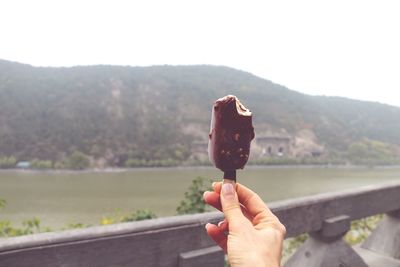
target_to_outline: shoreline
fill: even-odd
[[[156,170],[160,171],[179,170],[212,169],[217,169],[212,166],[172,166],[170,167],[147,167],[125,168],[107,168],[101,169],[97,168],[81,170],[76,170],[62,169],[58,170],[52,169],[45,170],[35,169],[20,169],[16,168],[4,169],[0,169],[0,173],[24,173],[28,174],[33,173],[60,174],[73,174],[96,173],[120,173],[142,171],[152,171]],[[400,165],[379,165],[375,166],[361,165],[356,165],[344,164],[340,165],[328,164],[324,165],[318,164],[293,164],[283,165],[277,164],[275,165],[250,165],[245,167],[245,169],[313,169],[311,168],[320,169],[395,169],[400,168]]]

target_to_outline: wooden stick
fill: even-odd
[[[231,170],[227,171],[224,171],[223,182],[224,183],[232,183],[235,187],[236,179],[236,170]]]

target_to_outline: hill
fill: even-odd
[[[75,151],[80,151],[96,159],[102,160],[105,166],[122,166],[127,159],[184,161],[190,157],[192,145],[197,142],[204,142],[207,137],[212,103],[218,98],[227,94],[237,95],[252,111],[257,135],[280,135],[290,136],[295,140],[303,137],[323,148],[326,154],[346,153],[351,145],[368,140],[378,141],[390,147],[395,147],[400,144],[400,108],[382,104],[334,97],[311,96],[299,93],[249,73],[222,66],[163,66],[139,67],[99,65],[64,68],[38,67],[0,60],[0,156],[14,156],[19,160],[30,160],[35,158],[60,162]]]

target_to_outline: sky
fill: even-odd
[[[246,71],[301,92],[314,95],[340,96],[400,106],[400,1],[379,0],[291,1],[282,0],[278,1],[195,0],[108,0],[66,0],[0,0],[0,58],[38,66],[69,66],[103,64],[140,66],[159,65],[184,65],[203,64],[222,65]]]

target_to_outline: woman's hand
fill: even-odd
[[[280,266],[282,250],[282,246],[286,230],[279,220],[269,209],[258,195],[246,187],[240,184],[236,184],[236,190],[231,183],[213,183],[213,192],[206,191],[203,196],[206,203],[224,212],[225,220],[216,225],[210,223],[206,225],[206,229],[209,236],[227,253],[229,262],[232,267],[254,266]]]

